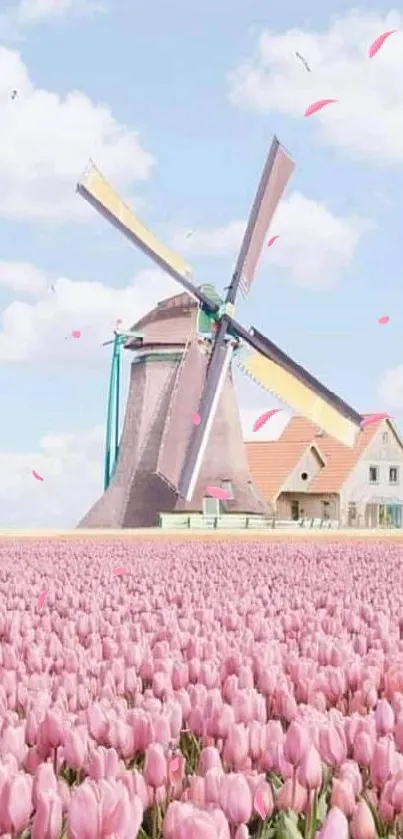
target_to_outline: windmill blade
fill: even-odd
[[[192,419],[193,414],[198,410],[209,359],[204,347],[193,339],[186,348],[178,373],[168,412],[158,459],[156,472],[172,487],[177,491],[181,472],[193,428]]]
[[[295,164],[280,144],[276,136],[273,140],[261,178],[249,218],[234,272],[235,282],[242,285],[244,297],[249,291],[255,275],[257,266],[267,234],[270,225],[279,202],[295,167]]]
[[[162,243],[144,226],[127,205],[114,190],[97,168],[91,162],[81,180],[77,185],[77,192],[101,214],[108,221],[153,260],[157,265],[185,288],[195,298],[204,304],[210,312],[217,311],[217,306],[209,301],[208,297],[195,286],[190,280],[192,273],[191,267],[178,255]]]
[[[349,447],[353,446],[359,432],[362,418],[354,409],[330,391],[301,366],[297,364],[274,344],[254,329],[250,332],[232,321],[231,327],[251,346],[256,350],[243,361],[239,361],[240,368],[262,387],[273,394],[340,442]]]
[[[178,486],[178,494],[187,501],[191,501],[199,474],[208,441],[233,354],[233,345],[223,339],[221,332],[226,332],[226,326],[221,322],[213,348],[198,411],[200,418],[200,424],[194,428],[186,454]]]

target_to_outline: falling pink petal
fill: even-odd
[[[71,337],[76,338],[74,339],[79,339],[81,336],[81,331],[79,330],[73,330],[71,333]]]
[[[32,470],[32,474],[34,478],[38,481],[42,481],[45,479],[39,475],[35,470]]]
[[[260,416],[255,422],[253,426],[253,432],[257,431],[274,415],[282,409],[271,409]]]
[[[279,235],[275,235],[271,237],[268,242],[268,247],[271,247],[274,243],[279,237]]]
[[[213,486],[208,486],[206,490],[209,495],[219,500],[228,500],[231,496],[230,492],[219,487]]]
[[[37,602],[37,608],[40,609],[41,609],[44,604],[45,600],[47,596],[47,592],[45,591],[43,591],[40,595]]]
[[[385,32],[378,36],[370,46],[368,52],[368,57],[370,58],[374,57],[381,48],[385,42],[390,36],[396,32],[396,30],[390,30]]]
[[[304,113],[304,117],[308,117],[312,115],[321,110],[328,105],[333,103],[337,103],[339,101],[336,99],[322,99],[313,103],[306,109]]]
[[[378,319],[378,323],[382,325],[386,324],[390,321],[390,317],[386,315],[384,316],[383,316]]]
[[[266,810],[264,802],[263,791],[262,789],[257,789],[254,798],[254,802],[253,802],[255,810],[263,821],[266,817]]]
[[[360,424],[361,429],[362,429],[376,422],[380,421],[384,419],[390,419],[390,415],[386,413],[375,413],[365,417]]]
[[[195,426],[197,426],[199,425],[201,420],[200,416],[196,411],[192,416],[192,421]]]
[[[129,571],[127,568],[123,567],[119,567],[119,568],[114,569],[113,573],[116,575],[121,575],[127,573],[129,573]]]

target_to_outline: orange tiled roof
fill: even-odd
[[[246,448],[249,465],[255,484],[266,501],[274,501],[280,493],[285,480],[301,458],[308,447],[315,445],[326,462],[325,466],[312,481],[309,485],[308,492],[324,494],[338,493],[357,462],[384,420],[366,426],[360,433],[353,448],[345,446],[329,436],[321,433],[320,429],[309,421],[299,416],[294,416],[290,421],[277,441],[246,442]]]
[[[274,441],[245,442],[249,466],[254,482],[262,497],[266,501],[271,501],[276,498],[285,480],[301,458],[308,444],[300,441],[284,442],[281,436],[280,440]]]

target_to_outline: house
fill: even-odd
[[[383,419],[368,425],[359,433],[354,448],[347,447],[327,435],[305,418],[294,416],[277,441],[246,442],[247,457],[254,482],[267,505],[274,510],[277,518],[283,520],[310,518],[338,520],[342,526],[361,527],[403,527],[403,441],[392,419]]]

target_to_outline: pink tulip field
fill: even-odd
[[[353,542],[316,543],[104,541],[95,539],[0,543],[0,839],[253,839],[374,839],[378,837],[403,837],[403,550],[398,544]]]

